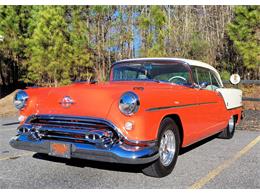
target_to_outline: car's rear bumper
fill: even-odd
[[[73,158],[77,158],[91,160],[107,162],[129,164],[145,164],[151,162],[155,160],[159,157],[157,144],[150,146],[134,146],[125,144],[121,142],[113,144],[110,148],[99,148],[92,144],[68,142],[47,140],[31,140],[28,134],[24,133],[14,137],[10,140],[10,144],[13,148],[31,151],[35,152],[40,153],[50,154],[50,142],[61,143],[71,143],[71,152],[70,156]]]

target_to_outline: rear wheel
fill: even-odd
[[[228,124],[226,128],[218,135],[219,138],[226,139],[231,139],[233,137],[235,130],[235,117],[233,116],[231,116],[228,122]]]
[[[158,139],[159,141],[159,153],[160,157],[155,161],[147,166],[143,169],[143,173],[149,176],[156,177],[162,177],[166,176],[171,173],[176,163],[178,157],[180,145],[180,140],[179,129],[175,122],[170,118],[165,118],[161,123],[159,131]]]

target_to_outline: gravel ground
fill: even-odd
[[[250,110],[245,110],[244,113],[244,118],[241,122],[237,127],[238,130],[242,130],[255,131],[260,131],[260,111]]]

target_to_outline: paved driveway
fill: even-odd
[[[131,166],[103,163],[75,159],[67,160],[45,156],[26,151],[16,150],[10,147],[8,143],[9,139],[16,133],[17,124],[15,118],[2,118],[0,121],[0,188],[260,188],[260,135],[259,131],[237,131],[233,139],[229,140],[218,139],[213,137],[199,143],[182,151],[174,171],[169,176],[159,179],[148,177],[142,174],[139,166]]]

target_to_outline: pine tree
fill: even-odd
[[[166,26],[166,15],[164,11],[161,6],[151,6],[151,23],[154,25],[150,28],[152,28],[151,33],[152,44],[148,51],[147,55],[150,56],[160,57],[166,55],[165,41],[166,37],[165,24]]]
[[[2,36],[2,40],[0,42],[0,74],[3,85],[17,85],[18,79],[22,77],[19,76],[27,69],[23,65],[26,59],[24,52],[26,46],[25,43],[25,39],[28,35],[28,19],[31,13],[31,6],[0,6],[0,35]]]
[[[93,63],[92,58],[93,60],[93,55],[91,52],[90,47],[89,32],[89,28],[87,25],[88,12],[88,8],[80,6],[74,6],[69,10],[71,13],[71,19],[69,27],[70,44],[72,48],[71,54],[67,56],[71,58],[71,62],[70,66],[71,72],[70,74],[74,81],[75,80],[79,81],[86,80],[90,80],[91,77],[93,72]]]
[[[141,56],[146,57],[159,57],[166,56],[166,49],[165,45],[166,41],[166,33],[167,35],[166,26],[166,14],[162,6],[154,6],[156,5],[148,7],[145,6],[138,19],[139,19],[139,26],[141,33],[142,41]]]
[[[242,57],[245,68],[253,71],[254,72],[260,72],[260,34],[260,6],[237,6],[234,11],[235,13],[235,17],[232,23],[228,27],[228,34],[238,52]]]
[[[38,84],[44,84],[57,86],[60,85],[70,83],[70,79],[69,75],[70,71],[71,53],[72,48],[69,44],[69,39],[68,26],[65,19],[65,10],[64,6],[41,6],[38,12],[34,16],[31,21],[30,25],[34,27],[32,37],[27,40],[28,48],[26,52],[29,59],[28,64],[29,64],[28,71],[28,80],[34,82]]]
[[[254,79],[259,78],[260,68],[260,48],[260,23],[259,12],[260,6],[152,6],[104,6],[0,6],[0,36],[4,37],[0,39],[0,85],[14,85],[19,79],[40,85],[56,86],[70,83],[73,80],[89,80],[93,75],[100,80],[106,80],[111,65],[114,61],[134,57],[181,57],[201,60],[213,65],[221,71],[232,73],[236,71],[252,74],[249,78]],[[227,28],[227,24],[231,21],[234,14],[233,22]]]

